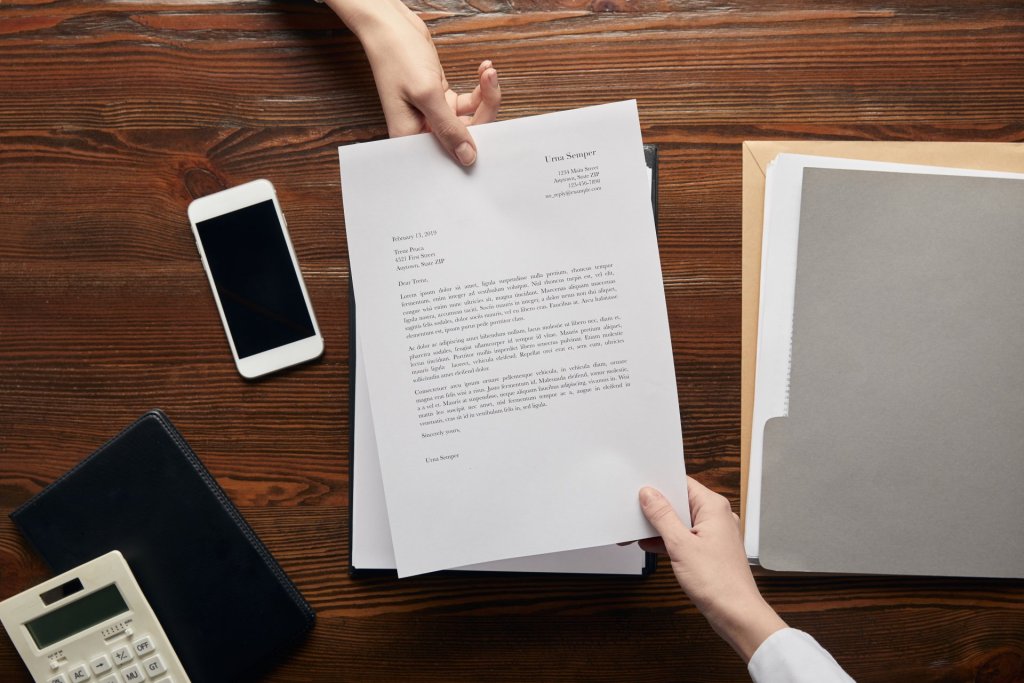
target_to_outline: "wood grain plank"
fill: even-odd
[[[941,17],[914,18],[912,25],[856,19],[852,25],[813,14],[782,23],[762,15],[757,23],[722,29],[676,15],[643,17],[633,20],[589,18],[584,21],[545,22],[539,34],[485,35],[494,48],[466,40],[461,30],[448,46],[442,34],[437,41],[454,82],[464,85],[480,57],[494,57],[502,72],[511,114],[520,115],[524,106],[535,112],[556,93],[570,94],[578,104],[641,95],[647,125],[671,124],[666,115],[718,125],[751,118],[765,124],[804,119],[806,107],[815,109],[817,123],[909,121],[966,125],[1001,118],[1017,119],[1024,97],[1020,88],[998,91],[1000,82],[1020,83],[1024,75],[1024,56],[1020,39],[1024,17],[958,23],[954,31]],[[92,31],[71,28],[59,38],[59,53],[78,68],[66,70],[56,84],[39,79],[38,74],[53,59],[54,49],[21,48],[15,40],[7,48],[20,58],[0,68],[0,76],[19,97],[7,99],[0,113],[9,125],[145,128],[147,112],[159,111],[160,119],[188,124],[257,126],[319,123],[357,128],[379,122],[368,69],[340,70],[329,65],[362,61],[355,40],[338,29],[306,41],[272,32],[232,32],[229,36],[208,29],[198,14],[190,31],[153,31],[134,40],[96,40]],[[671,94],[673,107],[656,107],[658,93]],[[573,65],[556,58],[557,50],[572,50]],[[581,83],[575,65],[586,63],[589,77]],[[607,49],[620,50],[616,61],[601,59]],[[539,80],[543,88],[518,88],[519,83]],[[20,39],[47,42],[45,35]],[[893,31],[899,29],[901,40],[893,44]],[[68,92],[74,93],[75,108],[69,106]]]
[[[593,577],[455,576],[355,579],[347,575],[350,419],[348,263],[335,147],[386,135],[370,72],[358,44],[325,7],[309,2],[22,0],[0,6],[0,501],[0,598],[40,581],[49,573],[5,516],[146,409],[163,407],[321,615],[311,637],[265,681],[742,680],[744,668],[679,591],[666,565],[642,582]],[[508,118],[632,97],[639,101],[644,138],[660,147],[660,246],[689,472],[739,502],[740,142],[751,138],[1024,141],[1024,8],[1018,0],[874,0],[515,0],[417,0],[409,4],[428,21],[450,79],[465,89],[480,58],[492,57],[500,69]],[[790,624],[810,631],[861,681],[1024,681],[1024,582],[950,578],[786,575],[758,572],[757,583]],[[276,184],[328,345],[323,359],[261,382],[245,382],[235,372],[185,218],[193,195],[264,176]],[[11,643],[0,637],[0,681],[28,681]]]

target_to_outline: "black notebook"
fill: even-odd
[[[149,412],[10,515],[12,519],[56,574],[116,549],[122,552],[193,683],[251,680],[269,667],[312,626],[315,614],[164,413],[156,410]]]

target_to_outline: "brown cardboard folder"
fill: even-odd
[[[790,153],[860,159],[866,160],[1013,172],[1024,172],[1024,143],[939,142],[787,141],[749,141],[743,143],[742,295],[741,360],[741,517],[745,516],[747,481],[751,442],[758,315],[761,249],[765,184],[765,172],[770,162],[780,153]]]

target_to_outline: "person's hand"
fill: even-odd
[[[482,62],[478,69],[479,83],[471,93],[461,95],[450,89],[426,24],[399,0],[327,0],[330,5],[356,34],[363,46],[369,60],[387,123],[389,134],[393,137],[432,131],[445,149],[463,165],[468,166],[476,161],[477,149],[466,125],[490,122],[496,118],[501,98],[497,72],[489,61]]]
[[[729,502],[726,498],[708,489],[692,478],[688,478],[688,497],[693,526],[688,529],[664,496],[654,488],[646,487],[640,490],[640,503],[644,515],[660,534],[660,538],[641,540],[639,545],[649,552],[667,553],[679,584],[717,632],[747,661],[766,637],[787,626],[761,596],[752,576],[741,540],[738,516],[733,513]]]

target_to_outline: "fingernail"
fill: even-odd
[[[476,151],[469,142],[464,142],[456,146],[455,153],[460,162],[465,166],[468,166],[474,163],[476,158]]]
[[[640,501],[642,506],[647,506],[656,502],[662,498],[661,494],[657,490],[650,487],[644,487],[640,492]]]

